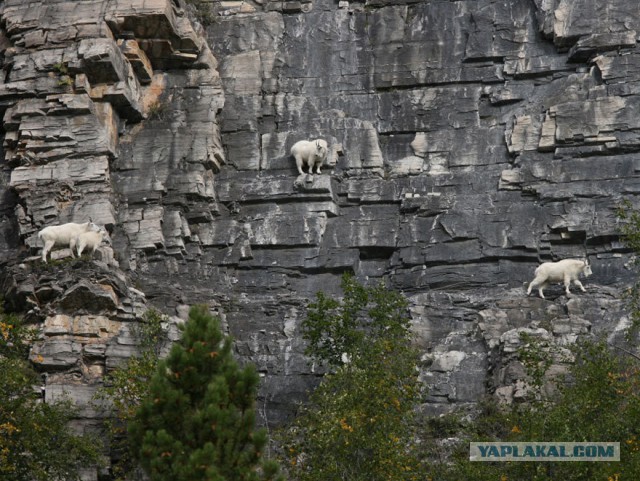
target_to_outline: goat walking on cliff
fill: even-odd
[[[530,295],[532,289],[537,287],[539,291],[540,297],[544,299],[543,289],[550,283],[564,283],[566,295],[570,297],[571,295],[569,287],[572,280],[584,293],[586,290],[578,278],[581,273],[586,277],[590,276],[592,273],[591,267],[587,259],[564,259],[556,262],[547,262],[540,265],[535,271],[535,277],[528,286],[527,295]]]

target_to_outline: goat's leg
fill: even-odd
[[[42,258],[43,262],[47,263],[47,255],[53,247],[55,243],[55,241],[47,240],[49,241],[45,241],[45,242],[42,253]]]
[[[574,282],[583,292],[586,292],[586,289],[580,281],[581,280],[575,279]]]
[[[304,174],[303,169],[304,162],[301,156],[301,155],[298,154],[294,156],[295,158],[297,169],[300,175],[302,175]]]
[[[545,297],[543,293],[543,289],[547,286],[547,283],[546,282],[542,282],[539,287],[538,290],[539,290],[539,294],[542,299],[545,299]]]
[[[532,290],[537,287],[544,284],[544,280],[539,277],[535,277],[531,282],[528,287],[527,292],[527,296],[529,296],[530,295]]]
[[[569,276],[565,274],[564,277],[564,284],[565,290],[567,297],[571,297],[571,293],[569,289],[569,288],[571,281],[570,277]]]

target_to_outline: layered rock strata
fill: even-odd
[[[214,2],[220,17],[206,31],[217,59],[227,101],[221,113],[222,140],[229,160],[216,178],[217,195],[234,208],[220,213],[220,221],[230,222],[238,236],[221,245],[231,306],[228,316],[237,333],[239,349],[263,368],[274,412],[296,392],[303,398],[304,385],[294,389],[291,381],[308,372],[301,363],[299,335],[294,328],[304,312],[304,303],[319,289],[336,293],[340,272],[349,271],[370,282],[381,280],[409,296],[418,343],[424,351],[422,376],[428,388],[424,413],[440,413],[478,400],[489,392],[507,403],[526,394],[526,377],[518,356],[522,333],[562,346],[550,376],[563,371],[568,361],[562,350],[581,336],[605,336],[617,344],[628,321],[621,292],[636,276],[628,269],[629,253],[620,241],[615,209],[625,197],[636,205],[638,144],[636,44],[640,13],[634,3],[622,0],[602,2],[391,1],[319,1],[295,14],[271,10],[272,2]],[[567,299],[559,286],[546,301],[524,295],[538,262],[587,255],[594,265],[594,275],[586,281],[589,292]],[[299,139],[325,137],[338,163],[330,174],[292,181],[297,175],[288,149]],[[244,319],[245,312],[252,312],[253,324]]]
[[[320,374],[306,361],[299,328],[307,303],[319,290],[338,295],[341,273],[353,272],[364,282],[384,281],[409,297],[416,341],[423,353],[421,376],[429,390],[422,409],[427,416],[474,404],[486,394],[509,403],[526,395],[527,381],[518,353],[523,333],[558,345],[552,376],[566,369],[565,347],[583,336],[603,336],[619,344],[629,323],[621,293],[636,277],[628,268],[630,254],[620,241],[615,209],[625,197],[639,205],[638,40],[640,12],[632,0],[586,1],[405,0],[203,1],[190,4],[165,0],[8,1],[1,4],[4,81],[0,88],[4,122],[0,253],[6,289],[15,307],[43,324],[43,342],[34,348],[34,360],[42,357],[51,393],[71,389],[76,399],[86,399],[105,371],[133,352],[128,327],[149,304],[169,314],[184,313],[185,306],[204,301],[220,311],[241,359],[255,363],[263,377],[259,406],[264,422],[283,423]],[[90,218],[108,227],[114,244],[94,263],[47,267],[24,260],[37,251],[35,233],[44,225]],[[547,301],[524,294],[538,262],[587,255],[595,274],[584,282],[588,291],[567,299],[560,287],[547,289]],[[288,151],[297,140],[326,138],[334,166],[315,176],[299,176]],[[95,306],[84,312],[86,298]]]
[[[200,210],[207,215],[213,210],[212,177],[224,162],[216,118],[224,101],[215,61],[201,30],[194,28],[182,5],[168,0],[108,1],[11,1],[0,2],[3,80],[0,86],[0,102],[4,126],[2,169],[2,293],[8,307],[22,313],[42,330],[30,358],[43,375],[44,400],[51,401],[66,395],[79,406],[78,431],[100,430],[100,419],[108,414],[93,397],[107,372],[138,351],[132,327],[151,305],[143,292],[135,288],[138,256],[151,249],[174,255],[184,249],[183,238],[190,235],[183,212]],[[55,250],[47,266],[35,255],[41,247],[36,235],[43,226],[90,220],[110,231],[113,247],[100,247],[94,259],[68,260],[70,249]],[[174,341],[183,308],[167,317]],[[164,144],[161,161],[154,148]],[[86,479],[96,479],[95,469],[86,473]]]

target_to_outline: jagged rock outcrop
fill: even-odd
[[[91,362],[74,385],[91,386],[107,368],[131,353],[126,326],[149,304],[173,315],[189,304],[208,302],[220,309],[241,358],[256,363],[263,377],[260,405],[263,418],[273,424],[283,421],[317,378],[305,359],[298,329],[307,301],[319,290],[337,294],[341,272],[351,271],[367,282],[382,280],[409,296],[417,342],[424,353],[421,376],[430,389],[422,410],[429,415],[476,403],[485,393],[510,402],[528,389],[517,353],[522,331],[563,348],[581,336],[600,335],[619,343],[628,320],[620,291],[634,280],[614,210],[625,197],[638,206],[639,97],[638,10],[632,0],[518,1],[321,0],[289,1],[262,0],[190,2],[164,0],[8,1],[1,6],[4,82],[0,88],[5,127],[0,216],[0,250],[6,289],[16,306],[42,322],[46,343],[33,349],[58,376]],[[36,275],[38,262],[18,264],[36,251],[35,232],[46,224],[90,218],[108,227],[113,241],[113,260],[81,269],[67,282],[65,268],[54,266],[48,276]],[[547,301],[524,295],[538,262],[586,255],[595,273],[585,282],[588,292],[566,299],[561,288],[549,288]],[[335,166],[319,175],[299,177],[289,151],[296,140],[326,138]],[[98,300],[99,312],[75,312],[87,297]],[[129,288],[134,280],[147,299],[139,300]],[[553,373],[561,372],[566,361],[559,355]],[[122,305],[132,306],[123,320]]]
[[[564,346],[587,334],[607,335],[619,340],[625,312],[619,289],[633,280],[614,211],[624,196],[633,199],[638,178],[636,172],[635,70],[637,13],[628,1],[618,0],[597,6],[592,2],[440,2],[316,1],[300,15],[281,15],[256,4],[252,13],[227,8],[207,31],[218,62],[227,101],[221,113],[222,137],[229,161],[217,178],[234,209],[231,215],[251,224],[274,216],[303,220],[308,230],[284,240],[275,226],[267,228],[279,250],[273,251],[262,235],[249,235],[250,257],[236,255],[225,273],[236,271],[230,289],[239,291],[256,316],[260,305],[275,294],[296,303],[320,289],[333,290],[339,272],[352,269],[360,278],[382,279],[409,295],[419,343],[425,351],[423,376],[430,388],[424,412],[443,412],[455,405],[475,402],[488,391],[510,401],[522,379],[516,354],[520,331],[529,329]],[[339,148],[338,162],[330,177],[329,198],[282,197],[284,179],[295,172],[287,149],[300,138],[324,137]],[[531,280],[538,261],[590,256],[596,274],[587,281],[589,292],[570,300],[556,292],[551,302],[525,297],[523,286]],[[274,189],[254,191],[257,181]],[[281,308],[275,317],[286,319],[288,308]],[[330,205],[326,220],[317,214]],[[272,313],[263,320],[271,325]]]
[[[106,372],[137,352],[137,342],[131,327],[151,305],[144,294],[134,287],[138,253],[158,249],[180,256],[184,248],[183,239],[191,236],[184,211],[211,213],[213,174],[225,161],[215,118],[224,101],[214,58],[201,31],[196,30],[181,6],[169,0],[102,0],[82,2],[46,1],[25,3],[17,0],[0,3],[4,80],[0,86],[0,101],[4,123],[2,171],[2,279],[4,302],[41,328],[41,336],[32,348],[31,360],[43,374],[43,388],[46,401],[68,396],[79,405],[78,430],[99,430],[99,419],[108,412],[97,408],[94,396]],[[54,250],[52,264],[44,265],[34,253],[40,248],[36,234],[44,225],[86,221],[90,219],[110,231],[114,247],[101,247],[93,260],[64,260],[71,255],[70,249]],[[160,163],[155,150],[160,137],[166,154]],[[181,322],[175,309],[167,319],[172,325]],[[95,469],[85,474],[86,479],[96,479]]]

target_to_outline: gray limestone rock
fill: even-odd
[[[87,430],[99,415],[85,404],[102,376],[137,352],[130,327],[150,304],[184,319],[187,306],[205,302],[220,312],[242,360],[256,363],[263,379],[259,401],[263,423],[283,423],[322,375],[306,359],[299,329],[308,302],[319,290],[338,296],[341,273],[352,272],[364,283],[383,281],[408,295],[416,344],[424,355],[420,375],[430,393],[420,411],[431,416],[476,403],[487,394],[504,403],[523,399],[531,387],[518,356],[523,331],[546,340],[561,351],[581,338],[599,334],[622,344],[629,319],[621,293],[636,279],[614,210],[625,197],[639,207],[640,57],[637,50],[638,8],[632,0],[529,1],[328,0],[208,2],[213,22],[203,28],[188,5],[169,0],[5,1],[0,8],[0,48],[5,75],[0,87],[3,121],[3,159],[0,174],[0,272],[7,305],[43,327],[31,357],[49,374],[50,397],[68,389],[83,409]],[[89,219],[108,227],[113,245],[91,260],[62,259],[45,267],[38,260],[37,231],[46,225]],[[595,273],[585,283],[587,291],[567,300],[561,287],[549,287],[547,300],[527,296],[525,288],[539,262],[587,255]],[[298,176],[289,151],[297,139],[327,139],[331,156],[321,175]],[[558,356],[548,375],[559,376],[568,364]]]

